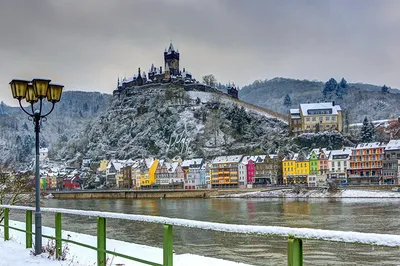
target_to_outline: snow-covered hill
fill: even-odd
[[[56,141],[60,145],[77,135],[95,118],[107,109],[111,96],[109,95],[96,92],[66,91],[63,94],[60,102],[56,104],[54,111],[48,117],[47,121],[44,121],[41,126],[40,145],[51,148]],[[6,167],[17,168],[20,163],[30,163],[34,157],[35,138],[34,137],[34,129],[32,121],[28,120],[28,116],[18,107],[10,107],[1,102],[0,107],[0,168]],[[49,111],[49,105],[45,105],[45,111]]]
[[[221,154],[250,153],[254,151],[274,152],[291,148],[288,136],[288,128],[285,123],[269,114],[253,108],[245,103],[217,93],[202,92],[193,90],[186,92],[183,86],[168,84],[128,88],[112,98],[110,107],[103,115],[87,126],[83,133],[69,141],[58,150],[57,154],[59,158],[74,157],[78,159],[83,156],[89,156],[93,158],[115,157],[120,158],[137,158],[149,156],[156,156],[162,158],[171,158],[177,155],[185,157],[198,156],[210,157]]]

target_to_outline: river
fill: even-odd
[[[367,232],[391,234],[400,234],[400,200],[396,199],[241,199],[143,199],[99,200],[53,200],[43,200],[43,207],[79,209],[163,216],[215,222],[240,224],[314,228],[348,231]],[[174,232],[174,250],[178,253],[190,253],[256,265],[287,265],[287,239],[272,237],[251,236],[175,227]],[[305,265],[400,265],[400,250],[396,248],[375,247],[357,244],[350,244],[307,240],[304,244],[304,259]],[[162,229],[160,225],[139,223],[120,220],[107,220],[107,233],[110,238],[147,245],[162,247]],[[83,233],[96,235],[96,220],[93,218],[65,215],[63,219],[63,229]],[[44,214],[43,225],[54,227],[54,215]]]

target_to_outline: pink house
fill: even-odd
[[[247,173],[247,183],[254,183],[255,169],[255,163],[252,159],[248,160],[246,167]]]
[[[319,174],[324,174],[328,173],[328,161],[329,153],[328,155],[323,151],[321,151],[319,155],[318,162],[319,170]]]

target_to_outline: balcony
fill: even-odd
[[[355,178],[362,179],[378,179],[381,177],[377,175],[363,176],[362,176],[358,174],[351,174],[347,177],[349,178],[353,178],[357,179]]]

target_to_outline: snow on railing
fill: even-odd
[[[144,215],[126,214],[109,212],[89,211],[68,209],[56,208],[41,208],[42,212],[69,214],[93,217],[99,217],[115,219],[119,219],[142,222],[161,224],[167,224],[176,226],[193,228],[224,232],[264,235],[284,237],[291,237],[303,239],[321,240],[339,242],[352,243],[356,243],[381,246],[396,247],[400,246],[400,235],[379,234],[371,233],[365,233],[346,231],[340,231],[316,229],[304,228],[295,228],[272,226],[264,226],[229,224],[182,219]],[[0,208],[6,208],[18,210],[27,210],[36,211],[33,207],[16,206],[4,205],[0,205]]]

